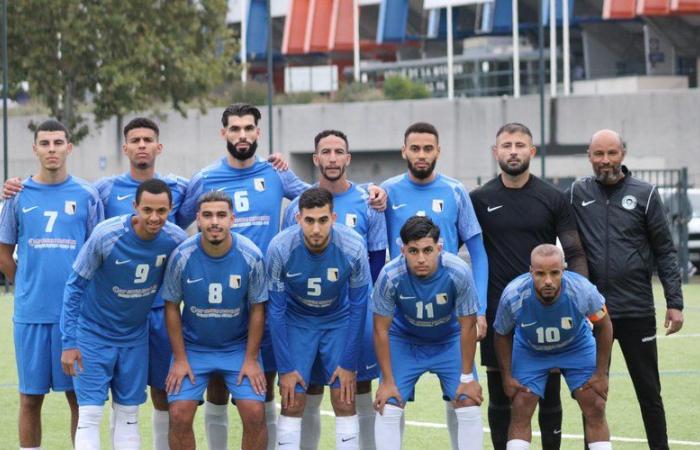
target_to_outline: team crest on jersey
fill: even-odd
[[[444,201],[441,199],[433,199],[432,202],[432,210],[435,212],[442,212],[444,208]]]
[[[565,330],[569,330],[573,328],[574,323],[572,317],[562,317],[561,320],[561,328]]]
[[[345,224],[349,227],[354,228],[357,224],[357,215],[348,213],[345,218]]]
[[[241,276],[239,275],[230,275],[229,280],[229,287],[233,289],[237,289],[240,288],[241,284]]]
[[[447,294],[445,293],[438,293],[436,296],[436,301],[438,305],[443,305],[447,304],[448,298]]]
[[[338,275],[339,271],[338,268],[328,268],[327,271],[327,278],[328,280],[333,282],[338,281]]]
[[[254,178],[254,186],[255,190],[260,192],[265,191],[265,179],[263,178]]]
[[[426,212],[424,210],[421,210],[417,211],[415,215],[417,216],[424,217],[426,216]]]
[[[155,265],[155,267],[159,267],[163,265],[167,256],[166,254],[159,254],[161,255],[157,255]]]
[[[627,195],[625,196],[624,196],[621,202],[622,207],[628,210],[633,210],[637,205],[637,198],[632,195]]]
[[[66,214],[70,215],[74,215],[77,209],[77,206],[76,201],[68,200],[66,200],[64,206],[64,210]]]

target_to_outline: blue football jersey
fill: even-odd
[[[187,238],[186,232],[168,221],[153,240],[142,240],[133,229],[131,214],[115,217],[100,223],[81,250],[73,266],[74,275],[90,282],[86,289],[76,295],[70,295],[70,281],[66,288],[61,326],[65,348],[77,339],[117,346],[131,346],[143,343],[147,338],[147,317],[155,297],[162,283],[168,257],[177,246]]]
[[[105,217],[110,218],[122,215],[134,213],[133,203],[135,199],[136,191],[141,182],[132,178],[129,172],[116,176],[105,177],[95,182],[95,187],[98,191],[105,210]],[[176,223],[176,215],[184,198],[186,192],[188,181],[184,178],[173,175],[172,174],[165,176],[156,173],[154,178],[164,181],[170,188],[172,192],[172,209],[169,215],[169,221]]]
[[[507,285],[501,297],[494,324],[494,330],[502,335],[507,335],[514,330],[514,348],[520,347],[535,351],[553,353],[578,350],[596,345],[587,317],[595,314],[602,310],[605,302],[603,297],[587,279],[573,272],[565,271],[562,281],[560,295],[552,304],[545,305],[537,298],[532,277],[529,273],[522,274]]]
[[[198,199],[203,194],[210,191],[224,191],[233,199],[235,221],[233,227],[235,231],[249,238],[264,254],[270,242],[280,229],[282,198],[293,199],[310,186],[303,182],[290,170],[281,172],[276,170],[268,162],[258,159],[250,168],[240,169],[232,167],[225,157],[216,163],[202,170],[193,176],[178,215],[178,223],[186,226],[193,222],[196,216]]]
[[[391,259],[399,256],[402,243],[400,237],[400,229],[410,217],[416,215],[429,217],[440,227],[441,233],[440,239],[446,251],[457,255],[460,246],[473,236],[481,233],[481,229],[477,219],[470,198],[461,182],[441,174],[437,174],[435,180],[427,184],[417,184],[410,180],[408,174],[401,174],[386,181],[381,185],[387,193],[388,199],[387,207],[385,214],[390,254]]]
[[[476,315],[478,307],[477,293],[471,271],[467,263],[457,256],[444,251],[440,255],[438,269],[429,277],[416,277],[410,273],[404,255],[390,261],[382,270],[375,285],[372,300],[373,313],[393,318],[389,334],[414,344],[441,344],[458,340],[460,335],[460,327],[457,317]]]
[[[267,280],[261,252],[249,239],[233,232],[233,243],[228,253],[220,257],[213,257],[206,254],[201,245],[201,234],[194,235],[181,244],[170,257],[166,271],[162,294],[166,301],[178,303],[183,302],[182,317],[183,336],[187,348],[203,351],[218,351],[239,348],[245,349],[248,332],[248,319],[251,305],[268,301]]]
[[[60,319],[63,289],[71,271],[71,267],[79,251],[97,223],[103,220],[103,208],[96,190],[84,180],[69,175],[64,182],[57,184],[40,184],[29,178],[23,181],[24,189],[14,197],[5,201],[0,217],[0,242],[7,244],[17,244],[18,265],[15,282],[14,321],[18,323],[58,323]]]
[[[386,224],[383,212],[378,212],[368,205],[369,194],[365,188],[350,182],[351,186],[347,191],[333,195],[333,209],[337,216],[337,221],[351,228],[363,237],[369,252],[387,249],[387,237]],[[298,206],[299,196],[289,204],[286,210],[283,223],[283,229],[297,224],[295,217],[299,210]],[[318,188],[318,182],[313,186]]]
[[[292,366],[290,355],[286,354],[286,327],[288,323],[302,328],[319,329],[331,329],[349,326],[348,341],[342,361],[342,367],[356,369],[357,351],[363,328],[371,279],[367,253],[363,239],[351,229],[341,224],[334,224],[328,246],[319,254],[310,252],[304,243],[303,233],[298,225],[283,230],[272,240],[266,256],[266,264],[270,282],[269,324],[279,371],[286,374]]]

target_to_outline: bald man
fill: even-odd
[[[604,298],[592,284],[582,276],[565,270],[564,252],[553,244],[541,244],[532,251],[530,271],[511,281],[505,289],[501,298],[494,323],[494,342],[503,380],[504,391],[512,401],[507,450],[526,450],[530,448],[531,433],[531,419],[538,402],[544,395],[547,379],[552,369],[560,369],[573,396],[577,401],[586,420],[585,433],[589,450],[611,450],[610,434],[605,415],[605,407],[608,389],[608,367],[612,342],[612,326],[606,311]]]
[[[683,323],[683,304],[680,273],[677,255],[659,194],[655,186],[638,179],[622,164],[627,152],[623,138],[613,130],[600,130],[592,136],[587,153],[594,172],[593,176],[574,181],[568,193],[573,207],[588,260],[590,281],[594,283],[605,298],[613,326],[614,336],[618,341],[626,362],[640,406],[650,449],[668,449],[665,415],[659,379],[655,312],[651,281],[655,269],[663,286],[666,303],[665,329],[667,335],[679,331]]]

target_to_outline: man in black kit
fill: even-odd
[[[536,151],[530,130],[520,123],[508,123],[498,130],[492,152],[503,173],[469,193],[483,231],[484,241],[489,263],[488,300],[486,315],[488,326],[486,338],[481,342],[481,364],[486,366],[489,395],[488,415],[492,442],[495,450],[506,450],[510,417],[510,401],[504,392],[493,343],[493,324],[501,295],[507,284],[517,276],[529,270],[531,250],[542,243],[555,244],[558,236],[565,252],[568,268],[587,277],[588,271],[585,254],[579,237],[573,212],[564,193],[529,172],[529,164]],[[544,398],[540,400],[539,419],[543,448],[547,450],[560,449],[562,415],[560,395],[560,373],[551,373],[548,379]]]
[[[613,338],[618,341],[630,374],[640,406],[649,447],[654,450],[668,450],[667,430],[658,367],[655,309],[651,283],[652,274],[655,267],[663,287],[667,307],[665,321],[666,335],[679,331],[683,324],[683,303],[680,273],[677,255],[658,191],[655,186],[634,177],[622,163],[626,154],[624,141],[616,131],[600,130],[592,136],[588,150],[588,156],[595,174],[572,183],[568,199],[573,207],[589,262],[590,278],[604,297],[613,325]]]

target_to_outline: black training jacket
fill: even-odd
[[[593,176],[574,181],[567,193],[574,209],[580,233],[588,260],[590,279],[605,298],[611,318],[634,318],[654,316],[655,312],[651,283],[655,265],[664,289],[667,308],[683,309],[680,272],[677,256],[659,194],[655,186],[636,178],[623,166],[624,178],[612,187],[600,185]]]

